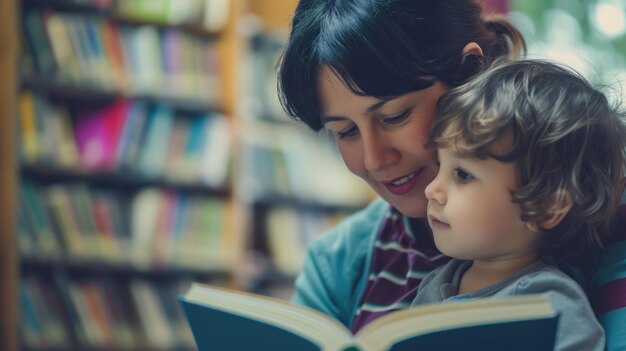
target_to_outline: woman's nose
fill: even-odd
[[[395,148],[390,140],[383,135],[380,135],[374,132],[364,136],[362,140],[363,144],[364,167],[370,172],[382,171],[384,168],[397,162],[400,156],[400,152]]]

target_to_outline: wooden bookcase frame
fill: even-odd
[[[18,270],[15,231],[15,211],[17,180],[17,173],[15,124],[16,103],[18,35],[18,0],[2,0],[0,4],[0,130],[0,195],[0,250],[0,312],[0,349],[11,351],[18,349],[18,307],[17,300]]]

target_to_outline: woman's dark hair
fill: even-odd
[[[596,89],[579,74],[567,67],[549,61],[533,60],[502,61],[496,63],[467,83],[445,93],[439,101],[438,115],[431,128],[431,140],[438,148],[454,145],[457,151],[478,158],[493,158],[503,162],[515,162],[518,173],[518,188],[511,193],[512,201],[520,205],[522,220],[533,224],[544,233],[540,240],[540,256],[551,264],[580,263],[592,258],[608,237],[623,192],[626,163],[626,112],[617,104],[611,104],[603,93]],[[568,196],[573,206],[556,227],[543,228],[542,223]],[[494,154],[490,145],[504,135],[512,135],[511,148],[502,154]],[[463,147],[456,144],[461,139]]]
[[[483,20],[481,7],[472,0],[301,0],[296,9],[292,22],[291,34],[285,51],[279,64],[279,96],[285,111],[292,117],[303,122],[316,132],[322,128],[317,88],[318,74],[322,67],[328,67],[356,94],[384,99],[392,98],[433,85],[432,76],[451,87],[458,86],[498,57],[522,54],[525,50],[525,44],[519,32],[502,17]],[[463,48],[470,42],[475,42],[483,49],[484,58],[477,55],[462,55]]]

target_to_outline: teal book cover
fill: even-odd
[[[208,309],[201,304],[183,301],[182,306],[190,325],[199,350],[279,350],[294,350],[311,351],[320,350],[320,347],[305,338],[276,326],[252,319],[244,318],[234,314],[214,309]]]
[[[348,328],[337,321],[315,310],[270,297],[194,283],[187,293],[179,298],[199,350],[298,350],[371,351],[389,350],[393,351],[424,350],[524,350],[545,351],[553,349],[559,317],[544,294],[461,301],[452,303],[425,305],[390,313],[372,322],[353,335]]]
[[[484,324],[466,327],[461,327],[453,329],[448,329],[416,336],[397,343],[390,348],[391,351],[438,350],[453,350],[476,351],[494,350],[521,351],[553,351],[558,321],[558,315],[546,318]]]

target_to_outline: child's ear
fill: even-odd
[[[532,223],[528,222],[527,225],[530,230],[535,232],[539,231],[537,224],[541,224],[542,229],[552,229],[558,225],[570,211],[573,205],[573,201],[570,192],[564,189],[558,189],[553,196],[553,200],[552,205],[549,209],[545,217],[537,223]]]

